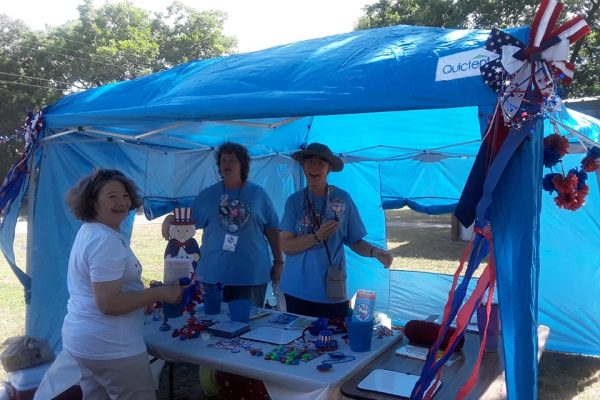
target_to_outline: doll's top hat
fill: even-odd
[[[195,222],[192,215],[192,208],[178,207],[173,210],[175,218],[174,222],[172,223],[175,225],[191,225],[195,224]]]

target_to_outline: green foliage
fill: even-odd
[[[223,30],[226,14],[220,11],[209,11],[199,12],[176,1],[168,7],[166,14],[159,14],[159,21],[172,21],[172,24],[161,24],[157,32],[160,37],[160,42],[165,44],[160,48],[159,59],[163,61],[165,67],[171,65],[195,59],[206,59],[232,53],[232,49],[237,45],[237,39],[223,35]]]
[[[50,31],[48,35],[50,43],[61,51],[67,51],[68,57],[58,61],[59,67],[56,72],[64,74],[63,79],[87,88],[121,80],[132,79],[153,72],[159,71],[190,60],[208,58],[232,53],[237,43],[236,39],[222,34],[226,15],[218,11],[199,12],[178,2],[170,4],[165,13],[152,13],[134,6],[129,3],[106,4],[98,9],[94,9],[92,0],[85,0],[79,7],[79,19]],[[82,62],[83,59],[92,61]]]
[[[357,23],[356,30],[403,24],[451,28],[476,28],[489,29],[493,27],[504,28],[531,24],[534,16],[540,4],[540,0],[381,0],[363,8],[364,14]],[[592,29],[592,33],[571,47],[570,61],[576,65],[575,81],[563,93],[563,97],[600,96],[600,36],[597,32],[600,28],[600,0],[562,0],[565,5],[561,18],[563,22],[575,15],[583,15]]]
[[[0,41],[0,97],[2,101],[0,105],[0,177],[4,176],[9,168],[18,157],[24,145],[22,137],[18,130],[28,109],[35,109],[53,101],[62,95],[62,91],[57,88],[62,85],[42,79],[48,79],[47,71],[49,66],[49,62],[44,55],[35,50],[43,43],[43,34],[28,29],[22,22],[12,20],[4,14],[0,14]],[[40,79],[22,78],[25,76]],[[12,83],[17,82],[21,84]]]
[[[227,16],[221,11],[199,12],[178,2],[171,3],[164,12],[152,13],[126,2],[105,5],[94,9],[93,0],[83,0],[78,7],[79,18],[59,26],[41,31],[32,31],[21,21],[11,19],[0,13],[0,99],[0,182],[23,148],[22,136],[15,131],[21,126],[26,110],[36,110],[57,100],[65,94],[117,81],[132,79],[153,72],[159,71],[190,60],[210,58],[233,53],[237,42],[237,38],[225,36],[222,29]]]
[[[389,26],[401,24],[408,25],[447,27],[459,27],[464,18],[460,13],[460,9],[454,6],[454,1],[450,0],[381,0],[376,3],[369,5],[364,8],[365,16],[360,18],[357,25],[357,29],[367,29],[376,27]]]

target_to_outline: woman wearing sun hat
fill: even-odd
[[[335,265],[345,267],[344,244],[361,256],[375,258],[387,268],[392,264],[392,255],[387,251],[372,245],[363,239],[367,233],[356,207],[349,194],[340,188],[327,184],[327,175],[331,172],[340,172],[344,167],[343,161],[332,153],[328,146],[320,143],[311,143],[303,150],[295,152],[291,157],[302,165],[307,182],[307,187],[291,195],[287,200],[282,220],[280,226],[282,247],[286,255],[285,265],[279,288],[284,293],[288,312],[311,316],[333,318],[347,316],[349,306],[347,297],[332,297],[327,288],[328,266]]]

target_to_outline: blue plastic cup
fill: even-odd
[[[230,317],[231,321],[235,321],[239,322],[248,323],[250,318],[250,313],[252,305],[251,301],[248,299],[239,299],[237,300],[232,300],[228,302]]]
[[[213,315],[220,314],[221,310],[222,292],[215,287],[206,288],[203,298],[204,302],[204,310],[205,314],[209,315]]]
[[[370,351],[373,334],[373,321],[367,322],[363,322],[353,321],[350,319],[345,320],[347,324],[349,343],[350,347],[352,351],[357,352],[365,352]]]

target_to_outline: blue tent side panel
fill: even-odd
[[[539,312],[539,322],[552,327],[548,342],[548,348],[560,351],[600,356],[600,278],[600,249],[598,233],[600,229],[600,173],[588,174],[587,184],[590,190],[584,206],[575,212],[559,208],[554,203],[555,193],[542,192],[541,253]],[[563,157],[563,168],[567,171],[574,167],[579,167],[584,154],[574,154]],[[544,173],[551,172],[545,168]],[[568,220],[568,228],[564,225]]]

